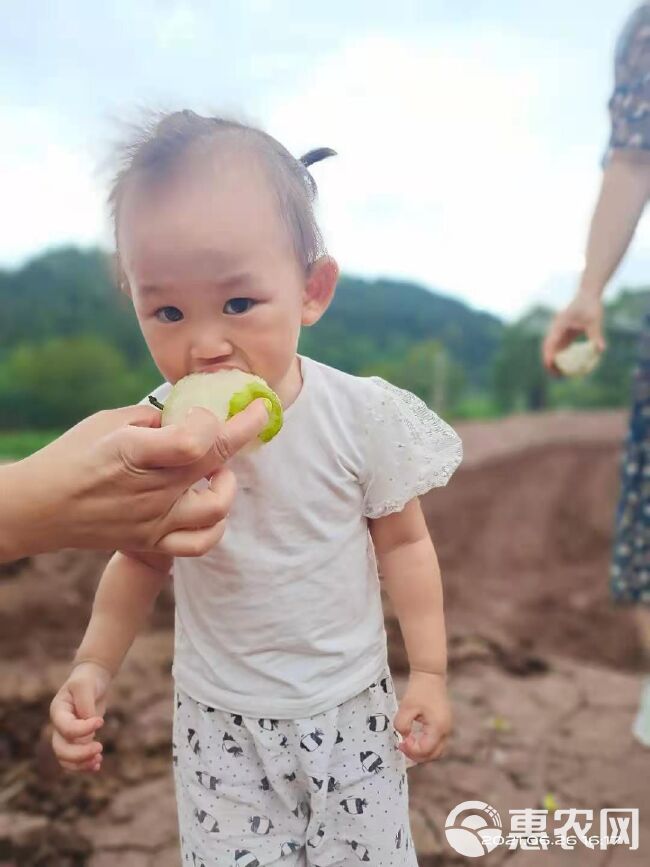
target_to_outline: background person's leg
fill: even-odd
[[[646,673],[642,686],[638,711],[633,726],[633,734],[638,741],[645,746],[650,748],[650,605],[639,603],[635,611],[635,616],[644,658],[644,662]]]

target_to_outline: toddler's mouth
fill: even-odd
[[[241,368],[235,365],[223,364],[214,363],[202,366],[191,372],[198,373],[208,373],[217,372],[221,370],[242,370],[242,372],[246,372]]]

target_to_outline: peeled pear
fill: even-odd
[[[278,396],[261,377],[234,369],[225,369],[216,372],[194,373],[179,380],[173,387],[164,405],[159,404],[154,398],[150,397],[150,402],[162,409],[161,425],[182,424],[190,407],[199,407],[207,409],[224,422],[247,407],[254,399],[263,398],[269,414],[269,421],[253,443],[241,451],[250,451],[273,439],[282,427],[283,419],[282,405]]]
[[[600,353],[595,343],[588,339],[587,341],[575,342],[566,348],[558,352],[554,358],[554,363],[561,373],[569,377],[584,376],[593,370],[598,364]]]

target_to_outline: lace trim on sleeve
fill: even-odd
[[[367,508],[365,517],[376,518],[402,509],[408,501],[427,492],[432,488],[446,485],[449,479],[462,460],[462,443],[455,431],[417,396],[379,377],[368,378],[385,392],[379,400],[370,404],[366,426],[366,435],[370,436],[369,424],[384,425],[391,413],[384,408],[392,403],[399,415],[404,430],[408,432],[408,441],[395,440],[390,444],[395,454],[391,474],[388,479],[394,489],[401,484],[403,490],[399,494]],[[431,457],[432,444],[435,444],[436,460],[424,460]]]

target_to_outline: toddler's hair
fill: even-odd
[[[323,239],[315,217],[313,205],[317,195],[317,186],[307,166],[337,153],[330,148],[320,148],[310,151],[297,159],[277,140],[260,129],[238,121],[221,117],[206,117],[189,110],[168,113],[154,112],[148,119],[136,126],[132,137],[117,147],[118,170],[112,182],[108,198],[119,263],[118,228],[122,201],[127,184],[132,177],[139,176],[148,181],[159,182],[168,176],[190,149],[196,146],[234,148],[249,147],[260,160],[278,197],[280,212],[288,227],[298,260],[305,271],[325,252]]]

